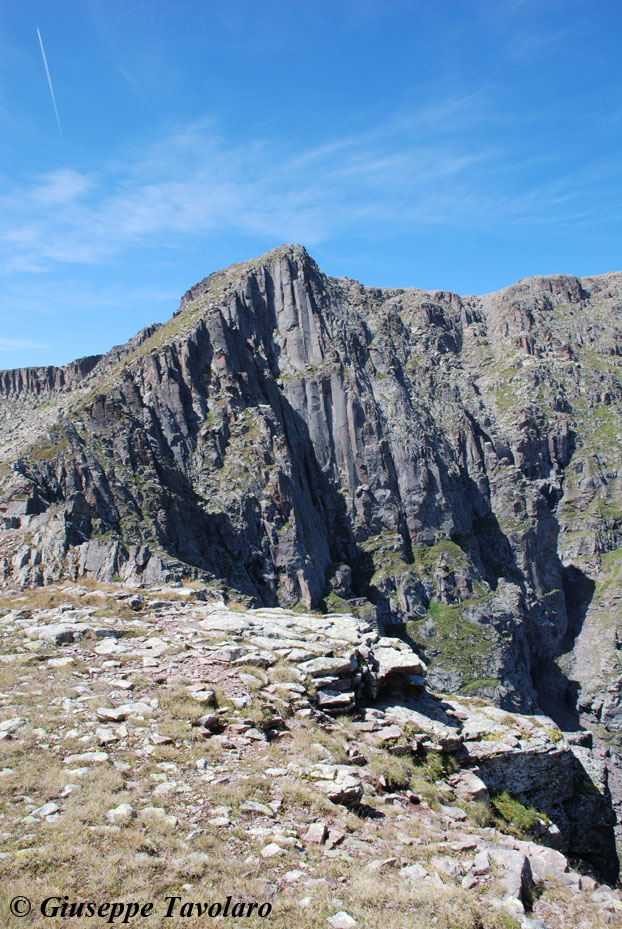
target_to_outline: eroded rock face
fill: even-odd
[[[587,775],[584,768],[565,745],[547,752],[518,751],[483,760],[480,764],[480,774],[489,788],[495,790],[505,790],[537,809],[546,813],[559,830],[561,847],[573,850],[574,855],[595,862],[601,872],[608,880],[615,881],[619,875],[613,838],[615,819],[610,801],[600,793]],[[586,828],[588,824],[600,823],[598,829]]]
[[[619,734],[622,730],[620,553],[622,530],[621,420],[622,276],[534,278],[484,297],[365,287],[351,280],[327,278],[300,246],[284,246],[261,258],[211,275],[184,295],[179,312],[163,327],[152,327],[102,358],[86,359],[64,368],[0,373],[0,578],[34,586],[66,576],[151,584],[196,575],[226,594],[235,591],[267,606],[294,605],[357,610],[387,631],[405,626],[427,662],[429,679],[437,689],[482,694],[505,707],[531,713],[541,707],[567,730],[590,724],[597,737],[610,733],[607,790],[619,782]]]

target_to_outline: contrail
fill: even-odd
[[[43,61],[48,83],[59,132],[61,139],[63,139],[63,135],[57,108],[55,98],[52,82],[48,65],[40,32],[37,26],[37,32]]]

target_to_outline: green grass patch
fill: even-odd
[[[479,677],[462,686],[459,692],[466,695],[472,694],[476,694],[480,691],[490,688],[496,688],[498,685],[498,680],[490,677]]]
[[[513,833],[519,836],[525,836],[533,833],[539,826],[542,821],[548,823],[548,817],[523,803],[517,798],[511,795],[507,791],[491,797],[492,806],[500,818]]]
[[[467,565],[468,559],[464,551],[454,542],[448,539],[444,539],[432,545],[418,547],[413,550],[413,557],[416,565],[425,568],[433,568],[437,566],[441,560],[444,560],[448,567],[459,566],[463,567]]]
[[[413,642],[425,651],[426,660],[430,669],[458,671],[462,679],[461,687],[464,693],[464,688],[473,685],[472,689],[477,690],[482,681],[491,681],[488,671],[489,657],[498,645],[498,636],[492,625],[481,625],[471,621],[464,616],[464,611],[469,608],[481,606],[487,597],[476,596],[457,604],[431,603],[425,616],[420,620],[407,622],[407,632]],[[433,619],[435,632],[431,637],[421,634],[420,627],[429,619]]]

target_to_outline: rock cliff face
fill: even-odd
[[[326,277],[302,248],[287,245],[251,262],[213,274],[187,292],[176,315],[162,327],[150,327],[121,349],[67,366],[0,373],[0,578],[30,586],[83,575],[145,583],[197,576],[227,596],[244,595],[261,604],[357,611],[391,634],[401,629],[428,663],[430,683],[440,690],[485,696],[508,710],[549,713],[566,732],[589,726],[596,740],[602,790],[622,801],[620,742],[622,730],[622,595],[620,589],[622,530],[622,276],[533,278],[484,297],[365,287],[350,279]]]

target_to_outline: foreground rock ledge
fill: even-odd
[[[489,802],[489,795],[506,792],[544,815],[538,827],[538,842],[592,867],[599,878],[614,882],[618,873],[611,805],[602,784],[595,783],[582,762],[582,751],[567,741],[548,717],[510,714],[483,701],[437,694],[424,686],[425,665],[404,641],[379,634],[369,623],[349,614],[312,614],[282,609],[236,609],[193,589],[162,587],[136,593],[113,585],[102,589],[73,586],[46,589],[45,595],[55,606],[30,606],[27,594],[6,595],[0,621],[5,651],[0,657],[0,668],[45,661],[51,673],[81,668],[102,669],[111,677],[110,705],[93,704],[98,736],[105,749],[66,753],[65,763],[71,767],[110,762],[110,752],[128,738],[128,726],[138,719],[151,730],[151,744],[171,744],[171,738],[160,733],[159,697],[137,695],[131,677],[138,671],[150,681],[155,693],[179,681],[199,706],[214,707],[217,688],[242,712],[257,699],[264,707],[260,725],[240,724],[234,732],[247,743],[278,738],[288,729],[288,715],[318,723],[345,712],[353,715],[353,725],[360,733],[360,750],[351,750],[351,767],[318,766],[310,772],[318,786],[332,801],[356,809],[364,802],[364,784],[356,769],[369,746],[383,746],[398,757],[423,758],[432,751],[452,758],[456,770],[446,787],[464,802]],[[37,723],[7,710],[0,719],[0,738],[16,739],[23,727]],[[213,710],[196,716],[207,737],[221,738],[226,719]]]

